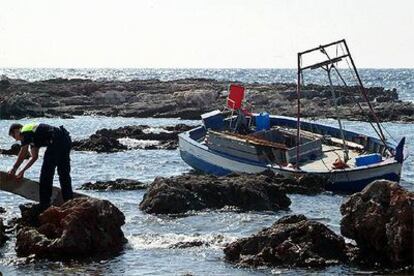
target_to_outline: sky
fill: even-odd
[[[35,0],[0,0],[0,67],[46,67],[85,68],[99,67],[122,68],[294,68],[296,64],[296,52],[335,40],[346,38],[357,65],[361,68],[414,68],[414,0],[220,0]]]

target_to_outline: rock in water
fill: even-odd
[[[85,257],[95,257],[106,256],[117,253],[121,251],[126,240],[120,227],[125,223],[125,218],[122,212],[109,201],[84,197],[74,199],[65,203],[59,207],[51,207],[39,215],[39,220],[38,227],[30,226],[25,226],[18,230],[16,244],[16,251],[19,256],[28,256],[34,254],[38,258],[61,259],[77,259]]]
[[[384,180],[379,180],[370,184],[362,191],[353,195],[342,204],[341,211],[343,217],[341,221],[341,233],[345,236],[355,240],[361,252],[361,258],[371,262],[378,262],[384,265],[399,266],[412,265],[414,258],[414,243],[413,239],[414,235],[413,227],[414,211],[414,193],[404,189],[396,183]]]
[[[274,210],[287,209],[291,202],[284,191],[278,186],[268,182],[268,177],[264,175],[250,175],[245,174],[223,177],[219,177],[208,175],[185,175],[167,178],[159,177],[150,185],[140,205],[140,209],[148,213],[165,214],[172,214],[183,213],[191,210],[214,209],[218,209],[228,206],[233,206],[243,210]]]
[[[335,233],[324,225],[318,222],[309,220],[304,215],[292,215],[283,217],[271,226],[248,238],[243,238],[228,245],[224,248],[225,258],[229,261],[244,266],[287,266],[310,267],[321,267],[348,261],[347,254],[347,246],[343,238]]]
[[[21,147],[21,145],[17,143],[16,143],[12,145],[10,149],[6,150],[4,149],[0,149],[0,154],[7,155],[13,155],[17,156],[19,154]],[[25,159],[31,158],[30,157],[30,153],[27,153],[26,157],[25,155]]]
[[[82,190],[136,190],[145,189],[149,186],[148,185],[139,181],[135,180],[127,179],[115,179],[117,180],[105,181],[98,181],[94,183],[89,182],[84,184],[79,188]]]
[[[89,137],[91,138],[73,142],[73,149],[75,150],[90,151],[94,151],[100,153],[111,153],[121,151],[129,149],[125,145],[121,144],[116,138],[94,134]]]
[[[192,128],[192,126],[181,124],[175,126],[153,127],[146,125],[126,126],[115,129],[106,129],[106,128],[96,131],[97,132],[89,137],[89,138],[73,142],[73,149],[81,151],[94,151],[99,153],[108,152],[108,153],[121,151],[129,149],[161,149],[172,150],[178,148],[178,134]]]
[[[6,236],[6,231],[3,221],[4,220],[0,218],[0,246],[3,246],[8,239],[7,234]]]

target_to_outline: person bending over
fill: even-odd
[[[69,132],[62,126],[58,128],[45,124],[29,124],[23,125],[16,123],[10,126],[9,131],[9,135],[17,141],[21,142],[21,148],[16,161],[9,173],[19,179],[23,178],[25,171],[29,169],[37,160],[40,147],[46,147],[43,164],[42,165],[40,175],[39,195],[40,201],[40,209],[45,210],[50,206],[53,187],[53,180],[56,168],[58,172],[62,195],[64,201],[72,199],[73,195],[70,172],[70,153],[72,144]],[[31,158],[17,174],[17,172],[29,150],[30,145]]]

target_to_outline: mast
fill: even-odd
[[[328,65],[325,70],[327,71],[331,93],[335,109],[337,119],[343,144],[344,158],[344,162],[346,163],[349,159],[349,155],[347,146],[345,140],[345,136],[344,136],[342,124],[337,103],[337,100],[332,81],[331,76],[331,71],[332,67],[328,67]]]
[[[298,66],[297,73],[297,134],[296,153],[296,168],[299,168],[300,150],[300,131],[301,127],[300,120],[300,114],[301,110],[300,106],[301,86],[301,53],[298,53],[297,58],[297,68]]]

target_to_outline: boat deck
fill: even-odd
[[[332,166],[335,161],[339,156],[343,160],[344,153],[341,147],[323,144],[322,146],[323,154],[322,158],[317,160],[313,160],[306,163],[301,166],[302,170],[310,172],[328,172],[333,170]],[[361,154],[358,151],[349,149],[348,155],[350,159],[347,163],[350,168],[355,168],[355,157]]]

